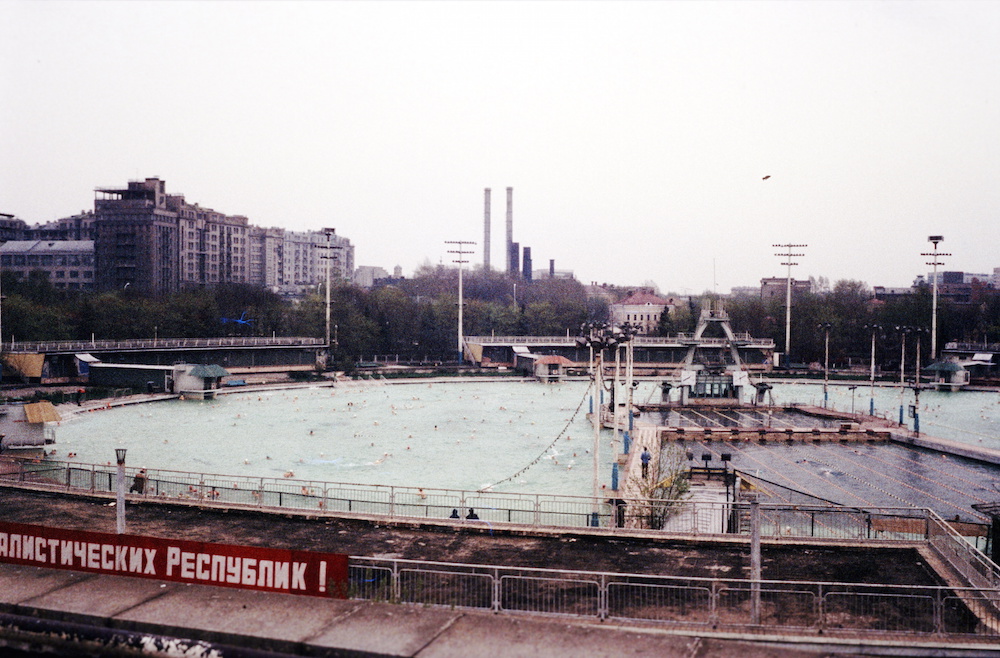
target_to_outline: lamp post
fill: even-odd
[[[793,249],[806,247],[809,245],[803,244],[789,244],[774,244],[773,247],[785,249],[786,253],[778,253],[774,255],[787,259],[781,265],[787,266],[786,285],[786,319],[785,342],[785,352],[786,368],[791,364],[791,349],[790,338],[791,332],[790,328],[791,324],[791,292],[792,286],[791,271],[791,267],[799,263],[792,262],[793,257],[800,257],[804,255],[800,253],[793,253]]]
[[[900,378],[900,395],[899,418],[899,424],[904,425],[904,403],[905,381],[905,365],[906,337],[913,329],[907,326],[895,326],[896,332],[900,334],[901,338]]]
[[[823,322],[818,325],[818,329],[822,330],[825,336],[824,343],[824,384],[823,388],[824,398],[823,407],[828,408],[828,391],[829,369],[829,336],[832,323],[828,322]]]
[[[591,349],[593,382],[592,416],[594,431],[593,447],[592,494],[592,513],[590,523],[593,527],[599,526],[599,456],[602,406],[600,400],[601,393],[603,389],[603,360],[604,350],[611,347],[616,347],[621,341],[621,332],[617,333],[605,323],[595,324],[584,324],[581,328],[581,335],[577,337],[576,341],[579,346],[588,345]]]
[[[331,284],[332,262],[336,258],[333,254],[333,250],[341,248],[332,245],[332,240],[335,235],[336,228],[324,228],[323,231],[326,237],[326,255],[321,257],[327,260],[326,267],[325,306],[325,344],[327,353],[324,365],[324,369],[329,364],[329,360],[331,348]]]
[[[870,386],[870,408],[869,415],[874,417],[874,395],[875,373],[875,361],[876,339],[877,334],[883,328],[877,324],[873,324],[871,325],[865,325],[865,328],[871,330],[872,334],[871,345]]]
[[[464,339],[463,316],[464,305],[463,294],[463,264],[470,262],[464,259],[464,256],[473,253],[473,251],[464,249],[465,245],[473,246],[477,243],[469,241],[445,241],[445,244],[453,245],[457,245],[456,249],[447,251],[458,256],[452,261],[458,265],[458,295],[459,299],[458,304],[458,360],[460,367],[464,362]]]
[[[932,257],[932,261],[925,264],[933,266],[933,279],[931,340],[930,357],[933,362],[937,357],[937,314],[938,292],[938,279],[937,268],[940,263],[939,258],[952,255],[949,253],[938,253],[938,243],[943,241],[943,236],[937,235],[930,235],[927,240],[933,244],[933,251],[920,254],[924,256]]]
[[[125,524],[125,466],[126,448],[116,448],[117,475],[116,516],[116,530],[117,534],[125,534]]]

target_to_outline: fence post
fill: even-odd
[[[760,505],[755,496],[750,502],[751,542],[751,624],[760,625],[761,585],[761,568]]]
[[[492,586],[492,602],[491,606],[494,613],[499,613],[501,609],[502,593],[501,580],[498,567],[491,570]]]
[[[598,618],[603,621],[606,620],[609,615],[608,588],[607,575],[602,573],[599,580],[598,587]]]

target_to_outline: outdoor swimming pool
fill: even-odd
[[[75,452],[74,462],[99,463],[114,461],[114,447],[127,447],[129,466],[261,477],[292,477],[303,480],[418,486],[475,490],[494,484],[499,491],[587,495],[591,494],[593,429],[586,418],[590,398],[586,381],[549,384],[510,381],[429,383],[414,382],[387,384],[372,383],[258,392],[243,391],[212,401],[168,401],[82,414],[61,424],[56,430],[55,460]],[[941,393],[928,391],[921,394],[921,432],[1000,450],[1000,393]],[[794,402],[822,405],[822,384],[774,384],[773,399],[778,405]],[[876,413],[898,420],[899,389],[875,387]],[[604,430],[600,443],[600,481],[609,485],[613,458],[612,432]],[[830,407],[850,411],[853,393],[845,386],[830,386]],[[658,400],[659,390],[656,382],[643,382],[635,392],[635,401]],[[868,412],[870,388],[861,385],[853,392],[855,409]],[[537,463],[511,482],[498,483],[539,459]],[[905,392],[904,406],[912,405],[913,393]]]
[[[64,459],[72,451],[75,461],[100,464],[114,459],[114,447],[128,447],[128,465],[152,468],[271,477],[372,484],[404,485],[474,490],[497,483],[543,455],[539,462],[514,481],[498,485],[498,490],[587,495],[591,493],[593,429],[586,417],[589,400],[586,383],[547,384],[509,382],[376,384],[240,393],[223,396],[214,401],[167,401],[83,414],[58,427],[55,459]],[[610,431],[601,440],[601,463],[611,463]]]

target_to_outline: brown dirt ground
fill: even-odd
[[[323,517],[306,517],[242,510],[141,502],[127,505],[128,532],[159,537],[221,543],[448,562],[695,577],[749,577],[749,552],[747,546],[650,538],[596,537],[568,532],[553,534],[516,534],[486,527],[435,527],[418,524]],[[814,546],[765,545],[762,552],[764,579],[916,585],[944,584],[914,549]],[[107,500],[0,487],[0,520],[72,529],[114,532],[116,515]]]

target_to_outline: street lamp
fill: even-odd
[[[593,451],[592,496],[592,517],[589,525],[595,527],[599,526],[599,513],[598,509],[599,491],[599,455],[602,406],[600,402],[600,398],[603,387],[603,357],[605,349],[615,347],[623,341],[621,331],[611,327],[605,323],[596,324],[588,323],[581,326],[581,334],[577,337],[576,342],[579,346],[587,345],[591,348],[593,380],[592,417],[594,430]]]
[[[785,351],[786,367],[790,366],[791,362],[790,328],[791,324],[791,292],[792,286],[791,271],[791,267],[799,263],[792,262],[793,257],[800,257],[804,255],[800,253],[793,253],[792,249],[808,247],[806,244],[774,244],[773,247],[785,249],[787,253],[778,253],[774,255],[787,259],[781,265],[787,266],[786,285],[786,320],[785,343]]]
[[[877,334],[881,331],[882,327],[876,323],[871,325],[865,325],[865,328],[872,332],[871,347],[870,385],[871,394],[870,401],[870,408],[869,415],[874,417],[874,395],[875,373],[875,360],[876,338]]]
[[[828,403],[828,391],[829,369],[829,336],[832,323],[828,322],[823,322],[818,325],[818,329],[823,331],[825,335],[824,346],[824,388],[823,386],[824,400],[823,407],[827,409]]]
[[[900,395],[899,418],[899,423],[902,427],[904,423],[904,403],[905,381],[905,364],[906,342],[906,337],[914,328],[907,326],[895,326],[896,332],[900,334],[901,338],[900,380]]]
[[[116,517],[116,530],[117,534],[125,534],[125,460],[127,448],[116,448],[117,476]]]
[[[323,231],[326,237],[326,255],[320,258],[327,259],[326,268],[325,305],[325,344],[327,352],[327,356],[324,366],[324,371],[329,362],[331,332],[331,280],[332,262],[335,258],[332,253],[333,250],[339,248],[332,245],[332,240],[335,235],[336,228],[324,228]]]
[[[462,265],[469,262],[463,258],[466,255],[474,252],[463,248],[467,245],[475,245],[475,242],[467,241],[445,241],[445,244],[453,245],[457,245],[456,249],[447,251],[458,256],[452,261],[458,265],[459,281],[458,297],[459,295],[458,308],[458,362],[460,367],[464,362],[464,339],[463,316],[464,305],[463,296],[463,269]]]
[[[940,263],[939,257],[951,256],[951,253],[938,253],[938,243],[943,241],[943,236],[937,235],[932,235],[927,238],[933,245],[933,252],[922,253],[923,256],[928,256],[933,258],[933,260],[925,264],[933,266],[932,320],[930,357],[932,361],[937,358],[937,313],[938,291],[938,279],[937,268]]]

